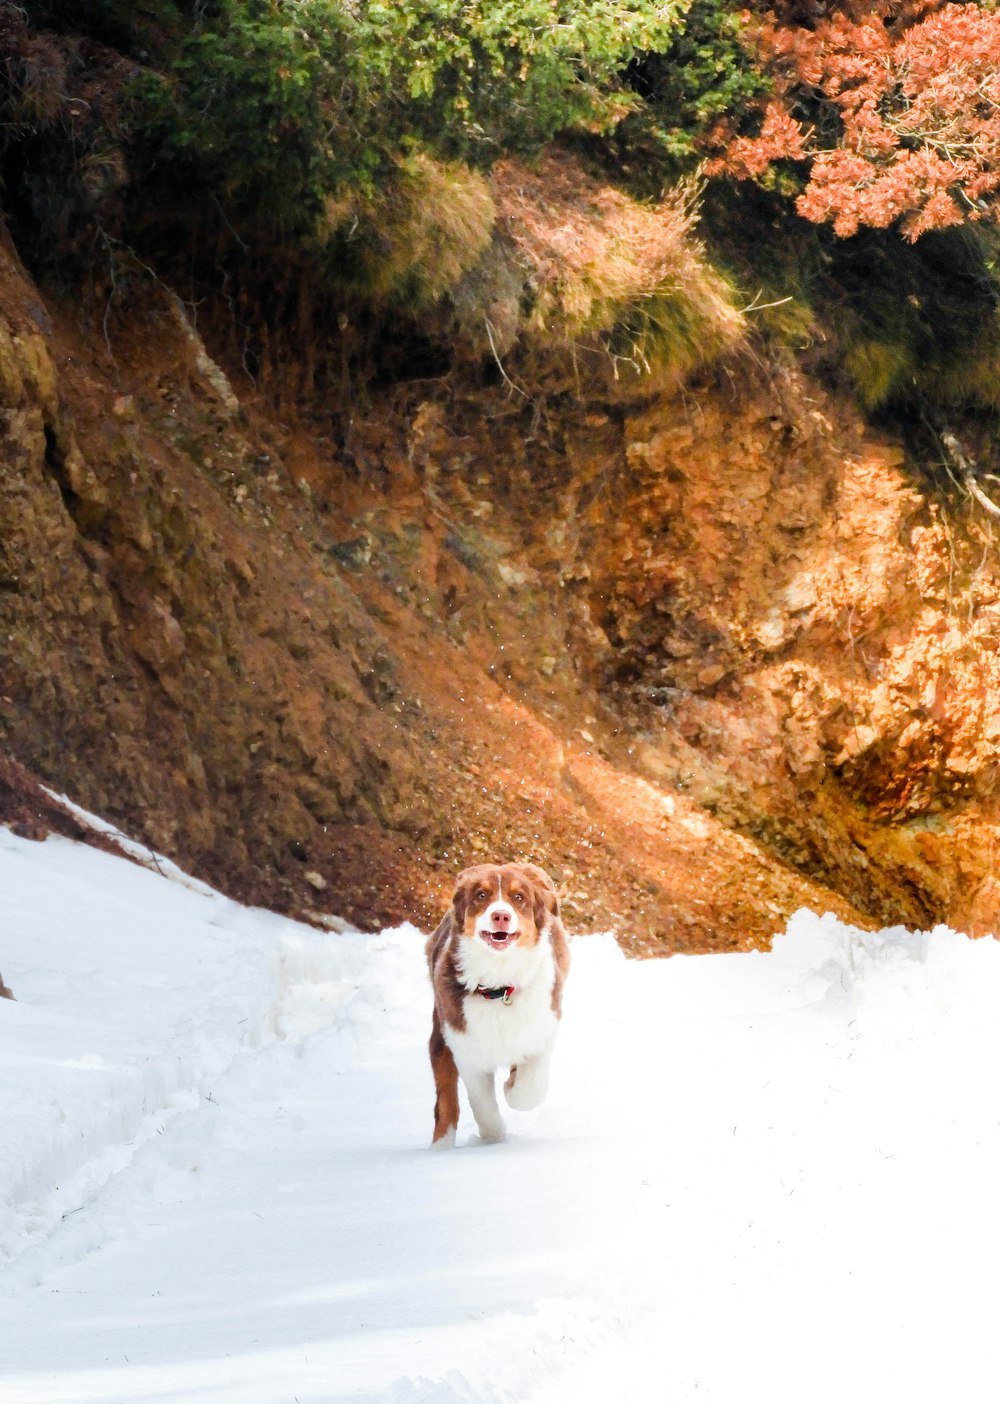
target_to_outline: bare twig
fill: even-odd
[[[490,320],[484,316],[484,323],[486,328],[490,346],[494,359],[504,381],[510,389],[520,395],[527,401],[530,397],[526,392],[512,381],[502,364],[494,339],[493,330]]]
[[[770,302],[764,303],[757,301],[763,294],[762,288],[754,296],[751,302],[743,308],[738,309],[741,315],[753,312],[765,310],[787,304],[795,299],[790,295]]]
[[[991,516],[1000,518],[1000,507],[982,489],[976,479],[974,463],[966,455],[960,443],[954,434],[947,429],[942,429],[939,437],[943,447],[955,466],[965,488],[970,494]]]
[[[109,321],[113,301],[118,288],[118,282],[115,256],[112,245],[116,242],[101,227],[98,232],[107,252],[110,280],[110,287],[102,319],[102,332],[108,354],[113,365],[117,368],[118,364],[112,348],[109,330]]]
[[[944,453],[946,466],[954,480],[956,477],[962,487],[991,517],[1000,518],[1000,506],[988,496],[979,484],[976,464],[966,453],[962,445],[955,434],[945,426],[936,427],[925,413],[924,421],[938,441]]]

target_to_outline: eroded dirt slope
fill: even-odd
[[[523,403],[500,388],[461,394],[452,382],[411,383],[355,406],[349,446],[326,438],[319,405],[280,417],[268,411],[235,365],[226,379],[172,296],[158,286],[103,328],[40,296],[8,246],[0,254],[0,403],[4,412],[0,496],[0,741],[40,776],[238,896],[306,914],[336,913],[370,926],[405,917],[433,925],[458,868],[487,854],[539,860],[559,877],[574,926],[618,926],[641,952],[761,943],[803,902],[860,921],[991,920],[996,742],[993,612],[1000,598],[989,544],[978,526],[952,522],[916,488],[898,450],[866,439],[851,414],[788,374],[748,387],[704,383],[648,406]]]

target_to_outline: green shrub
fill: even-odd
[[[768,86],[741,38],[744,6],[725,0],[692,0],[667,47],[641,53],[627,72],[628,87],[642,99],[617,128],[613,144],[615,155],[634,184],[645,193],[657,192],[663,182],[689,170],[702,158],[701,142],[722,117],[736,123]]]
[[[166,78],[147,76],[136,89],[141,122],[161,155],[175,164],[180,183],[194,181],[225,204],[228,211],[286,232],[306,229],[345,187],[374,192],[413,145],[443,159],[487,166],[502,153],[536,151],[557,132],[576,125],[608,130],[641,100],[621,82],[621,74],[639,52],[666,47],[679,26],[684,1],[565,0],[556,13],[550,0],[402,0],[390,4],[341,0],[218,0],[207,23],[187,38]]]

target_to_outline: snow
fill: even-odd
[[[577,937],[549,1100],[533,1113],[505,1112],[513,1136],[502,1146],[479,1145],[465,1109],[456,1150],[429,1153],[433,1091],[426,1054],[430,1001],[420,934],[408,926],[375,936],[324,933],[233,903],[163,864],[145,867],[57,838],[33,844],[0,829],[0,967],[18,1002],[0,1001],[0,1401],[4,1404],[420,1404],[795,1403],[892,1398],[971,1403],[996,1399],[1000,1152],[1000,945],[947,931],[862,933],[803,910],[769,952],[627,962],[610,936]]]

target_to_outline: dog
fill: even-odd
[[[561,920],[558,895],[552,879],[538,866],[524,863],[482,864],[466,869],[458,875],[452,906],[426,944],[434,999],[433,1022],[429,1048],[436,1092],[432,1147],[454,1146],[459,1115],[458,1080],[463,1080],[482,1141],[502,1142],[507,1136],[496,1098],[495,1075],[497,1068],[510,1068],[504,1085],[507,1104],[520,1111],[539,1106],[547,1092],[549,1064],[562,1011],[562,994],[570,963],[568,939]]]

